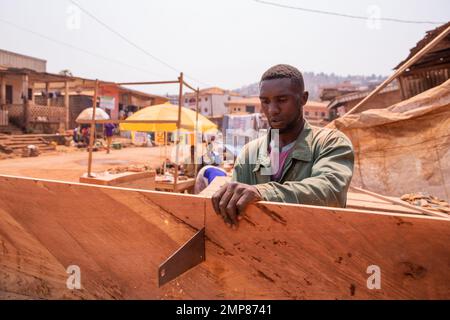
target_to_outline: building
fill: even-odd
[[[303,110],[304,118],[307,119],[310,124],[317,126],[322,126],[326,125],[329,121],[329,111],[327,107],[328,103],[326,102],[309,101],[304,105]]]
[[[201,114],[210,118],[216,118],[214,119],[222,118],[224,114],[228,113],[228,109],[225,103],[240,98],[238,94],[231,91],[222,89],[217,87],[213,87],[209,88],[203,89],[199,91],[199,111]],[[184,94],[184,107],[190,108],[195,111],[196,107],[196,92],[192,93],[188,93]]]
[[[354,84],[353,84],[349,81],[345,81],[337,85],[331,86],[322,86],[320,89],[320,93],[319,97],[321,101],[331,101],[336,98],[343,95],[361,91],[361,86]],[[364,88],[362,89],[366,89],[368,88]]]
[[[39,85],[48,89],[50,85],[56,83],[60,84],[64,91],[67,93],[72,77],[48,73],[45,70],[46,64],[45,60],[23,56],[3,51],[0,52],[0,61],[5,64],[0,66],[0,128],[14,126],[29,132],[35,128],[40,128],[44,131],[58,131],[68,124],[69,104],[68,99],[63,99],[61,107],[53,107],[46,103],[41,105],[34,99],[37,86]],[[32,69],[21,67],[23,66],[31,67]]]
[[[332,120],[338,117],[342,116],[350,110],[366,97],[370,94],[371,90],[366,90],[364,91],[354,92],[337,97],[328,104],[327,108],[329,111],[329,120]],[[401,93],[397,81],[394,81],[371,99],[360,108],[357,112],[362,112],[371,109],[382,109],[401,101]]]
[[[407,99],[443,83],[450,78],[450,34],[446,34],[448,35],[436,45],[427,53],[406,70],[403,74],[399,76],[400,87],[402,99]],[[415,47],[410,50],[410,53],[406,59],[397,65],[394,69],[398,69],[407,61],[440,34],[444,30],[450,26],[449,22],[433,30],[427,32],[424,38],[417,43]]]
[[[67,129],[73,128],[77,125],[75,120],[82,110],[92,106],[92,99],[94,94],[95,80],[57,74],[46,73],[46,61],[44,60],[6,51],[0,49],[0,131],[8,132],[12,126],[27,132],[36,132],[53,133]],[[135,90],[120,86],[113,82],[99,81],[99,89],[98,93],[100,102],[99,106],[104,107],[113,119],[119,119],[120,110],[135,112],[141,108],[166,102],[167,98]]]
[[[259,97],[250,97],[246,98],[243,98],[232,100],[225,102],[225,106],[227,107],[227,113],[230,114],[246,114],[261,113],[261,103]]]
[[[32,70],[38,72],[46,72],[46,67],[47,61],[45,60],[20,54],[0,49],[0,66],[7,68],[16,68],[27,69]]]

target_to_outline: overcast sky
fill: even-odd
[[[410,49],[424,36],[425,32],[438,26],[433,24],[412,24],[378,21],[376,17],[408,20],[445,22],[450,20],[450,0],[418,0],[320,0],[312,1],[290,0],[266,0],[279,4],[360,16],[372,16],[370,20],[364,20],[313,13],[267,5],[251,0],[193,0],[189,1],[173,0],[74,0],[84,9],[146,51],[146,54],[125,41],[78,8],[69,0],[0,0],[0,48],[45,59],[48,71],[56,73],[63,69],[69,69],[77,76],[120,82],[135,81],[173,80],[181,70],[189,77],[187,81],[199,87],[214,86],[232,89],[258,81],[262,73],[272,65],[280,63],[292,64],[303,71],[333,73],[342,75],[353,74],[375,74],[388,75],[395,66],[408,55]],[[177,93],[176,86],[161,87],[141,87],[140,90],[163,94],[167,92]],[[160,60],[152,59],[149,54]]]

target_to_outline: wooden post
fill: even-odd
[[[29,79],[27,74],[26,74],[22,76],[22,88],[23,108],[24,126],[27,131],[29,129],[30,117],[30,107],[28,99],[28,85]]]
[[[176,186],[178,179],[178,174],[179,154],[179,147],[180,137],[181,117],[181,112],[182,104],[183,96],[182,98],[183,92],[183,74],[181,71],[179,79],[179,86],[180,84],[179,91],[179,99],[177,129],[177,137],[175,143],[176,141],[176,154],[175,167],[174,186],[174,190],[176,190]]]
[[[69,101],[69,86],[68,81],[65,81],[65,94],[64,98],[65,116],[65,130],[68,130],[69,128],[69,118],[70,114]]]
[[[197,142],[198,136],[198,126],[199,106],[199,89],[197,86],[196,95],[196,123],[195,128],[194,147],[194,168],[195,178],[197,174],[198,165],[197,163],[198,155],[198,149],[197,151],[198,145],[198,140]]]
[[[443,31],[434,39],[418,52],[401,66],[398,70],[382,83],[373,91],[366,97],[350,110],[342,117],[344,117],[351,114],[356,112],[360,107],[374,96],[384,88],[407,69],[416,62],[436,45],[445,37],[450,33],[450,26],[449,26]]]
[[[167,131],[164,131],[164,163],[163,161],[164,165],[163,172],[165,176],[166,173],[166,168],[167,162],[166,164],[167,156]]]
[[[6,103],[6,81],[4,76],[2,76],[0,82],[0,105],[5,105]]]
[[[97,101],[98,89],[98,79],[96,79],[95,84],[94,95],[92,104],[93,110],[91,127],[90,134],[89,148],[88,169],[88,177],[92,177],[91,173],[92,165],[92,153],[93,145],[95,134],[95,118]]]
[[[49,92],[50,90],[50,83],[48,82],[44,83],[46,84],[46,105],[49,106],[50,106]]]

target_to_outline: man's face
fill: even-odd
[[[296,128],[298,123],[301,123],[303,117],[302,112],[302,106],[306,103],[308,96],[308,92],[303,92],[293,83],[291,79],[286,78],[261,81],[260,87],[260,97],[262,109],[268,120],[271,128],[280,130],[280,133],[284,133]]]

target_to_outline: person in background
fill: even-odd
[[[125,118],[126,113],[125,113],[124,109],[121,109],[119,112],[119,119],[121,120],[125,120],[126,116]]]
[[[83,142],[84,143],[88,146],[89,146],[90,138],[90,130],[89,126],[83,126],[81,130],[81,138]]]
[[[79,136],[79,127],[76,127],[73,131],[73,141],[76,143],[78,143],[80,139]]]
[[[113,134],[114,134],[115,125],[112,123],[106,123],[104,126],[104,136],[106,140],[107,145],[106,148],[106,153],[109,154],[112,141]]]

